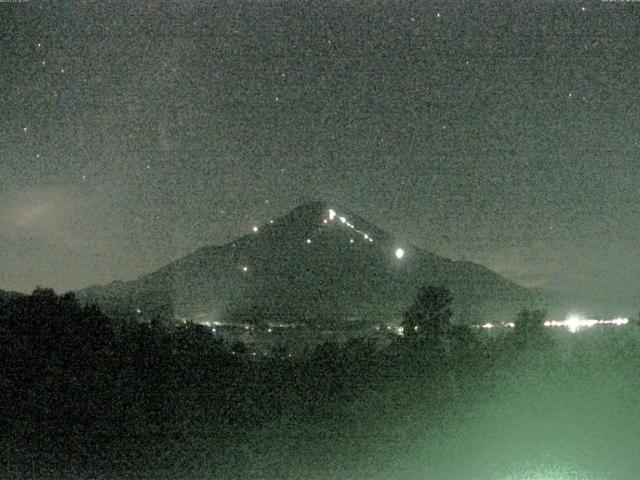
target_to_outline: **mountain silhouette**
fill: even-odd
[[[400,320],[402,313],[411,302],[421,285],[442,285],[451,289],[454,296],[454,318],[459,322],[479,322],[512,319],[520,308],[543,306],[549,295],[540,290],[521,287],[481,265],[465,261],[454,261],[399,241],[395,237],[345,208],[324,202],[313,202],[305,204],[233,241],[221,246],[208,246],[133,281],[112,283],[104,286],[93,286],[76,293],[82,302],[98,304],[107,314],[138,316],[144,319],[157,317],[241,323],[294,322],[315,325],[343,325],[347,322],[377,323]]]

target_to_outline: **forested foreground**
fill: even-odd
[[[553,335],[541,328],[537,314],[519,316],[517,328],[506,334],[490,336],[482,331],[442,324],[447,318],[414,308],[407,313],[407,322],[424,322],[414,332],[382,349],[366,339],[355,339],[342,345],[322,344],[306,357],[291,357],[279,351],[258,360],[216,339],[209,330],[190,324],[175,328],[110,320],[93,307],[81,307],[72,295],[57,296],[50,290],[37,290],[33,295],[8,299],[1,304],[0,451],[2,478],[204,478],[341,479],[372,478],[497,479],[536,478],[633,478],[640,466],[632,447],[640,443],[640,422],[635,408],[639,392],[640,343],[634,326]]]

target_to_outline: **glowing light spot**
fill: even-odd
[[[257,233],[259,231],[259,227],[257,226],[253,226],[252,230],[253,230],[254,233]]]
[[[490,329],[494,327],[494,325],[493,324],[488,322],[488,323],[483,324],[481,327],[486,329]]]
[[[612,320],[611,319],[611,323],[615,325],[624,325],[628,324],[629,321],[628,318],[616,318]]]
[[[306,241],[307,244],[311,244],[312,243],[311,239],[307,238]]]
[[[369,238],[368,234],[364,234],[364,239],[366,240],[370,239]]]
[[[343,224],[346,223],[346,218],[344,217],[339,217],[339,219]]]
[[[336,214],[336,212],[332,209],[330,209],[329,212],[329,219],[332,220],[335,218]]]
[[[354,243],[354,239],[350,239],[350,243],[353,244]]]
[[[403,249],[401,248],[397,248],[395,252],[395,254],[396,258],[401,259],[403,258],[405,253]]]
[[[243,272],[248,272],[249,269],[248,266],[243,266],[242,268]]]
[[[329,223],[328,222],[328,219],[324,219],[323,222],[325,224]]]

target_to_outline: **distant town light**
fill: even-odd
[[[306,241],[307,244],[311,244],[312,242],[310,238],[307,238]]]
[[[403,249],[401,248],[397,248],[395,252],[395,254],[398,259],[402,259],[403,258],[405,253]]]
[[[340,220],[342,224],[346,223],[346,218],[344,217],[339,217]]]
[[[253,232],[256,233],[259,231],[259,227],[257,226],[253,226]]]
[[[245,273],[246,272],[249,270],[248,265],[247,267],[246,265],[242,267],[242,269]]]
[[[330,209],[329,212],[329,219],[332,220],[335,218],[336,214],[336,212],[332,209]]]

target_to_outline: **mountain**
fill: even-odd
[[[520,308],[544,306],[548,296],[540,290],[524,288],[477,264],[449,259],[400,242],[391,235],[345,208],[321,202],[313,202],[298,207],[286,214],[225,245],[204,247],[181,259],[130,282],[114,282],[105,286],[93,286],[76,293],[81,301],[98,304],[106,313],[121,315],[137,315],[143,318],[161,317],[227,322],[301,322],[314,325],[342,324],[346,321],[377,323],[400,319],[402,312],[411,302],[420,286],[430,284],[445,285],[453,291],[455,319],[461,322],[479,322],[512,319]]]

